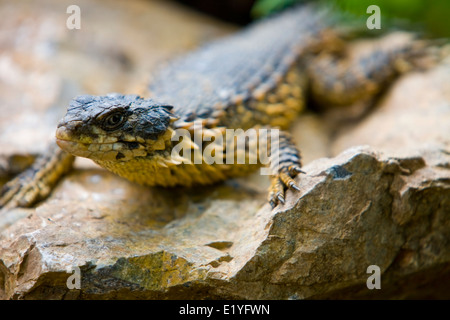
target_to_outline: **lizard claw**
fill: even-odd
[[[298,167],[294,166],[288,169],[283,168],[275,175],[271,179],[271,183],[268,200],[273,210],[279,203],[284,204],[285,202],[285,195],[286,189],[291,189],[297,191],[301,190],[297,185],[293,179],[298,173],[305,173]]]
[[[294,190],[300,191],[300,189],[296,184],[291,182],[288,187],[291,189],[296,189]]]
[[[305,172],[304,171],[299,168],[301,167],[295,166],[291,166],[289,169],[289,171],[291,175],[291,176],[295,177],[296,175],[300,173],[305,174],[307,173]]]

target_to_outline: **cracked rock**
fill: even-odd
[[[298,177],[299,192],[288,191],[286,203],[272,210],[266,202],[268,178],[257,174],[208,187],[163,189],[138,186],[84,161],[77,160],[75,170],[60,183],[49,199],[32,209],[14,209],[0,214],[0,299],[243,299],[450,298],[450,81],[449,63],[443,63],[429,71],[406,74],[388,90],[371,113],[355,124],[331,131],[325,117],[311,113],[299,118],[291,131],[306,159],[305,174]],[[84,3],[93,14],[83,18],[97,32],[72,34],[58,27],[61,6],[47,0],[45,6],[22,2],[0,6],[5,18],[0,24],[6,31],[0,37],[6,49],[3,64],[13,76],[8,83],[0,82],[0,151],[0,173],[11,168],[11,154],[16,154],[27,164],[26,152],[39,152],[54,133],[55,124],[70,98],[83,91],[101,94],[109,91],[136,92],[134,83],[146,83],[149,70],[160,61],[234,29],[160,1],[130,1],[105,7],[101,2]],[[381,273],[381,289],[368,290],[368,267],[376,265]],[[122,18],[121,30],[104,28],[105,20],[112,14]],[[27,46],[13,38],[18,25],[26,36]],[[47,90],[36,90],[35,79],[41,79]],[[146,12],[150,19],[136,19],[136,12]],[[8,113],[12,105],[22,112]],[[88,54],[78,54],[88,48]]]
[[[0,252],[1,292],[4,298],[158,298],[181,299],[223,298],[266,299],[356,297],[374,297],[386,291],[369,291],[366,286],[368,266],[375,265],[381,269],[382,286],[389,288],[399,281],[413,281],[417,275],[434,279],[436,265],[448,270],[450,259],[450,170],[430,165],[417,158],[396,158],[394,163],[409,171],[393,170],[393,158],[368,147],[350,148],[335,158],[314,161],[304,168],[308,174],[298,181],[301,190],[297,195],[289,191],[286,204],[273,210],[262,199],[266,190],[243,186],[245,181],[235,181],[242,189],[237,199],[233,192],[236,186],[222,185],[208,190],[187,191],[175,205],[164,204],[165,195],[159,191],[133,185],[105,172],[99,182],[98,189],[103,191],[96,196],[88,192],[90,178],[100,172],[75,172],[58,189],[49,201],[3,232]],[[81,288],[75,291],[68,289],[66,282],[75,266],[81,270]],[[63,195],[64,184],[76,185],[77,194]],[[128,188],[128,193],[117,193],[113,203],[108,196],[117,188]],[[115,185],[108,190],[106,185]]]

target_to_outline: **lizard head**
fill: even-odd
[[[171,124],[176,119],[171,112],[172,106],[149,99],[144,99],[136,95],[109,94],[105,96],[81,95],[72,100],[65,116],[59,123],[56,133],[57,144],[64,150],[76,156],[89,158],[95,161],[127,161],[139,157],[144,157],[158,150],[164,150],[169,146],[172,133]]]

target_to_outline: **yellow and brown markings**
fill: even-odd
[[[175,60],[170,65],[152,75],[153,81],[149,88],[153,96],[148,100],[135,95],[82,96],[73,100],[57,132],[58,142],[61,148],[74,155],[90,158],[103,167],[127,179],[141,184],[166,186],[208,184],[246,173],[258,167],[260,163],[251,164],[194,162],[192,156],[196,155],[203,160],[206,149],[214,143],[217,153],[230,151],[226,136],[222,143],[208,142],[201,145],[195,140],[195,124],[199,124],[203,131],[201,138],[217,136],[216,128],[223,139],[227,129],[281,128],[280,139],[275,151],[279,156],[279,161],[270,161],[271,179],[269,202],[274,206],[283,201],[286,188],[297,189],[294,179],[301,172],[300,154],[289,135],[284,131],[305,107],[307,97],[324,106],[345,105],[372,99],[397,73],[398,65],[405,65],[412,51],[411,39],[395,41],[380,39],[369,52],[342,54],[343,44],[330,36],[325,15],[312,4],[293,8],[273,17],[253,24],[241,32],[212,42]],[[47,194],[53,181],[65,171],[72,159],[54,150],[59,156],[48,156],[36,164],[31,174],[25,173],[7,186],[0,204],[4,205],[16,191],[29,199],[16,203],[28,205],[34,202],[25,190],[40,190],[36,194]],[[177,142],[193,152],[189,155],[173,155],[176,144],[171,138],[178,129],[186,129],[190,135]],[[243,148],[231,147],[236,154],[243,154],[246,161],[255,156],[248,152],[255,138],[251,138]],[[320,51],[330,43],[327,54]]]

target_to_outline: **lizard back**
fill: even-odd
[[[149,87],[152,96],[174,106],[173,113],[181,119],[177,123],[180,127],[196,120],[209,120],[227,127],[248,127],[250,122],[234,117],[238,114],[245,117],[245,112],[237,112],[233,117],[233,109],[240,105],[258,110],[258,105],[250,102],[265,100],[268,94],[278,88],[300,57],[318,41],[320,33],[326,26],[323,12],[311,5],[302,5],[254,23],[241,32],[212,42],[180,58],[176,59],[166,67],[156,72]],[[273,99],[274,104],[281,99]],[[252,116],[256,117],[253,109]]]

